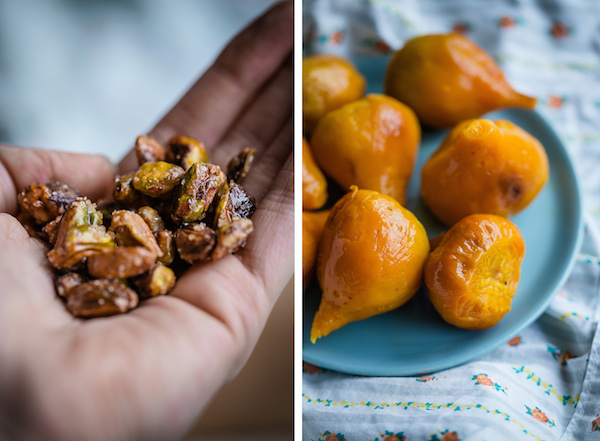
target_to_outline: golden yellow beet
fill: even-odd
[[[451,131],[423,167],[421,177],[421,194],[425,203],[438,218],[447,225],[452,225],[467,215],[479,213],[488,213],[508,217],[513,215],[524,209],[535,197],[546,183],[549,173],[548,159],[545,150],[538,140],[527,132],[509,121],[492,121],[484,119],[476,119],[462,122]]]
[[[321,302],[312,324],[311,335],[312,342],[349,323],[387,312],[404,304],[416,293],[422,282],[423,266],[429,251],[429,244],[425,229],[412,213],[400,205],[395,199],[370,190],[360,190],[353,186],[351,191],[341,198],[333,207],[319,243],[317,259],[317,277],[322,290]]]
[[[328,197],[327,188],[327,182],[325,177],[316,164],[311,150],[309,145],[305,138],[303,138],[302,155],[302,177],[303,191],[302,195],[303,209],[308,210],[315,210],[321,208],[326,202]]]
[[[366,85],[365,79],[348,60],[341,57],[330,55],[316,55],[304,58],[302,82],[303,88],[303,106],[304,128],[307,133],[311,133],[317,123],[326,113],[363,96]]]
[[[304,286],[305,289],[312,277],[316,260],[317,248],[320,238],[324,229],[325,223],[328,217],[330,210],[325,210],[318,212],[310,212],[304,211],[302,217],[303,234],[302,239],[302,267]]]
[[[456,224],[441,238],[441,242],[431,253],[425,265],[425,281],[431,302],[445,321],[455,326],[466,329],[487,329],[498,323],[511,308],[511,303],[519,282],[521,264],[525,251],[525,245],[518,227],[508,220],[496,215],[477,214],[466,217]]]
[[[396,98],[412,108],[422,123],[429,126],[440,128],[449,128],[466,119],[476,118],[494,109],[512,106],[526,108],[534,108],[537,99],[518,93],[512,88],[495,62],[485,51],[462,35],[451,33],[421,36],[410,40],[398,51],[391,58],[386,71],[384,86],[385,93]]]
[[[366,189],[374,190],[394,198],[404,205],[406,201],[406,190],[413,170],[421,136],[420,126],[414,112],[409,108],[395,99],[384,95],[372,94],[364,98],[344,106],[327,114],[319,123],[311,139],[311,146],[316,160],[324,173],[346,189],[353,185]]]

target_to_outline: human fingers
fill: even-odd
[[[38,182],[46,182],[50,180],[58,180],[71,186],[92,200],[98,200],[110,194],[114,181],[115,169],[108,159],[100,155],[80,154],[0,145],[0,212],[15,214],[17,210],[17,193],[29,185]]]
[[[261,90],[228,132],[211,151],[211,162],[225,167],[232,157],[245,147],[251,147],[255,149],[255,154],[257,159],[271,144],[291,118],[293,113],[293,64],[291,54],[274,76]]]
[[[241,184],[256,200],[260,208],[262,199],[274,186],[275,181],[282,168],[288,159],[293,150],[293,118],[290,114],[285,124],[280,130],[276,137],[272,141],[269,146],[258,152],[247,175]]]
[[[231,41],[215,62],[162,120],[155,127],[149,134],[164,144],[174,134],[188,135],[201,140],[210,147],[216,144],[238,117],[247,104],[263,86],[279,67],[293,46],[293,2],[285,1],[275,5],[251,24]],[[131,152],[120,163],[119,172],[128,172],[136,167],[135,153]]]
[[[285,163],[277,175],[273,184],[262,200],[252,219],[254,224],[254,231],[247,244],[240,254],[244,264],[255,276],[263,287],[270,301],[274,303],[293,273],[294,223],[294,185],[293,154],[290,153]]]
[[[235,337],[235,341],[244,342],[240,347],[252,347],[278,296],[293,274],[293,159],[291,154],[252,218],[254,225],[254,231],[248,240],[246,247],[235,255],[231,255],[217,261],[192,266],[179,280],[171,296],[180,298],[223,322]]]
[[[16,332],[17,326],[30,329],[49,323],[65,323],[70,319],[60,300],[54,294],[54,289],[51,274],[46,258],[47,249],[42,242],[31,238],[17,219],[7,213],[0,213],[0,278],[2,282],[0,293],[0,334],[7,335]],[[1,330],[4,325],[7,329]]]

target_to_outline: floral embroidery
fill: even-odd
[[[379,53],[383,54],[387,54],[392,51],[391,47],[383,40],[377,37],[367,37],[362,40],[362,45],[372,49]]]
[[[554,359],[558,361],[562,366],[566,365],[568,360],[574,357],[571,353],[559,349],[551,346],[548,346],[548,351],[552,354]]]
[[[527,373],[527,379],[532,381],[538,386],[544,388],[544,393],[548,395],[555,395],[558,400],[565,406],[568,405],[572,405],[576,407],[580,397],[579,394],[574,397],[567,395],[559,395],[556,389],[550,384],[544,381],[531,370],[522,366],[514,367],[513,366],[513,370],[518,374],[523,373]]]
[[[467,411],[479,412],[500,417],[505,421],[511,422],[520,428],[524,434],[528,435],[538,441],[542,441],[542,438],[530,431],[525,424],[503,411],[496,409],[491,409],[483,404],[467,403],[447,403],[441,404],[437,403],[408,401],[391,403],[386,402],[380,403],[374,403],[370,401],[353,402],[349,402],[345,400],[337,401],[326,399],[316,398],[312,398],[306,394],[302,394],[303,399],[308,403],[327,407],[332,406],[338,406],[343,409],[347,408],[362,407],[374,410],[388,408],[402,408],[406,410],[413,408],[431,411],[446,409],[454,411],[469,412]]]
[[[335,45],[339,45],[343,40],[345,31],[341,29],[324,34],[317,34],[312,30],[308,32],[306,36],[306,40],[314,40],[319,44],[326,45],[324,44]]]
[[[430,435],[430,440],[435,441],[460,441],[460,439],[457,433],[452,431],[451,433],[449,430],[445,430],[445,431],[440,433],[439,431],[435,434]],[[438,434],[442,436],[440,438]]]
[[[596,418],[593,420],[591,424],[592,428],[592,432],[596,431],[600,431],[600,414],[596,414]]]
[[[560,39],[568,37],[571,33],[571,28],[567,26],[567,25],[559,21],[554,21],[550,29],[550,35],[556,39]]]
[[[521,337],[517,335],[507,342],[508,345],[513,346],[517,346],[521,344],[522,342],[522,341]]]
[[[501,391],[506,394],[505,389],[506,391],[506,387],[501,386],[498,384],[493,382],[487,375],[488,374],[477,374],[472,377],[472,380],[475,380],[475,385],[480,385],[489,386],[493,388],[497,391]]]
[[[551,427],[555,427],[555,422],[547,417],[545,413],[543,412],[536,406],[535,409],[532,409],[526,405],[525,406],[527,410],[527,412],[526,413],[530,415],[536,420],[545,424],[546,424]]]
[[[329,431],[325,431],[325,432],[320,434],[321,437],[325,437],[324,439],[320,438],[319,439],[318,441],[346,441],[346,439],[344,435],[340,433],[335,434]]]
[[[514,18],[509,16],[504,16],[499,19],[498,23],[501,28],[510,28],[514,27],[516,23]]]
[[[323,369],[319,367],[309,363],[305,362],[303,362],[303,372],[304,372],[310,375],[323,373]]]
[[[546,106],[553,109],[559,109],[562,107],[566,100],[566,98],[564,97],[553,95],[549,95],[545,101]]]
[[[428,382],[436,380],[438,380],[439,379],[434,376],[425,376],[427,377],[422,377],[416,378],[416,381],[419,382]]]
[[[397,432],[399,433],[390,432],[386,430],[385,433],[379,433],[379,436],[380,437],[377,437],[373,440],[371,441],[402,441],[406,441],[407,438],[404,434],[404,432]],[[381,440],[378,438],[382,437]]]
[[[572,317],[580,318],[587,321],[589,320],[589,317],[586,316],[582,314],[575,312],[566,312],[568,313],[561,314],[558,318],[562,321],[566,321],[567,318]]]
[[[521,17],[503,16],[498,20],[498,23],[499,27],[504,29],[513,28],[517,25],[519,25],[523,24],[523,20]]]
[[[455,22],[452,28],[453,32],[455,32],[461,34],[465,34],[471,31],[472,27],[469,22]]]

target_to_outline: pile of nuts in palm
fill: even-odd
[[[141,300],[167,294],[175,285],[176,273],[193,263],[219,259],[242,248],[253,229],[251,217],[256,207],[255,201],[240,184],[250,168],[254,155],[254,149],[245,148],[229,162],[226,175],[219,166],[207,162],[208,153],[200,141],[184,136],[173,137],[165,147],[149,136],[138,136],[135,148],[139,166],[136,171],[116,178],[113,202],[97,205],[66,184],[54,181],[32,184],[18,195],[20,211],[18,217],[30,234],[48,242],[52,247],[46,256],[56,272],[55,284],[58,295],[66,300],[67,309],[76,317],[95,317],[123,313],[136,307]]]

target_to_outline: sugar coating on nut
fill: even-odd
[[[237,219],[227,225],[220,227],[217,231],[217,243],[212,253],[211,259],[216,260],[224,257],[229,254],[235,253],[245,245],[248,238],[253,231],[253,222],[248,219]]]
[[[30,234],[53,245],[47,256],[52,266],[58,270],[54,281],[57,294],[64,299],[71,314],[77,317],[97,317],[123,313],[137,306],[140,296],[144,299],[166,294],[172,290],[176,281],[175,271],[167,265],[215,260],[240,249],[253,229],[252,222],[244,218],[252,216],[256,202],[237,182],[248,172],[254,153],[253,149],[245,149],[229,162],[229,171],[232,177],[229,186],[225,174],[217,165],[206,163],[208,156],[201,141],[182,136],[171,138],[166,149],[150,137],[141,135],[136,141],[136,154],[140,163],[138,170],[116,178],[113,195],[114,202],[104,203],[101,208],[66,185],[56,182],[33,184],[18,194],[20,210],[17,217]],[[208,226],[207,222],[216,225],[217,231]]]
[[[166,162],[161,161],[142,164],[131,180],[134,189],[145,195],[157,198],[167,197],[175,188],[178,183],[185,172],[180,166]]]
[[[233,181],[230,181],[229,187],[223,194],[215,211],[215,227],[219,228],[241,218],[251,218],[256,208],[256,203],[254,198],[240,185]]]
[[[179,187],[176,198],[174,210],[172,217],[175,222],[182,223],[189,223],[198,221],[204,218],[209,206],[211,205],[215,197],[225,184],[225,175],[218,166],[212,164],[200,163],[195,163],[187,171]]]
[[[119,281],[99,279],[83,283],[72,288],[69,293],[67,301],[67,308],[74,316],[87,318],[92,317],[108,316],[126,312],[134,308],[138,305],[139,301],[138,295],[131,289]]]
[[[255,153],[255,149],[248,147],[240,152],[229,161],[227,168],[227,177],[228,181],[232,180],[237,183],[241,183],[249,171],[254,158]]]
[[[120,247],[128,247],[141,246],[149,250],[158,257],[162,252],[157,243],[156,239],[148,225],[140,215],[132,211],[126,210],[118,210],[113,212],[110,230],[114,231],[116,243]]]
[[[46,183],[32,184],[20,193],[17,198],[20,209],[33,217],[38,224],[42,225],[54,219],[59,215],[64,213],[69,205],[80,196],[76,190],[66,184],[55,181],[50,181]]]
[[[175,284],[176,278],[173,270],[168,267],[161,264],[156,264],[148,271],[134,280],[134,283],[137,288],[141,298],[147,298],[165,295],[172,290]]]
[[[135,152],[139,165],[150,162],[164,161],[166,154],[165,149],[153,138],[146,135],[141,135],[136,139],[135,148]]]
[[[188,170],[194,163],[208,162],[208,153],[203,143],[196,139],[184,136],[177,136],[168,141],[167,148],[166,159],[167,161],[181,166],[184,170]]]
[[[110,278],[127,278],[139,275],[148,270],[156,263],[157,258],[157,254],[141,246],[134,246],[130,247],[121,247],[110,249],[105,249],[88,257],[87,266],[89,274],[93,277]]]
[[[176,246],[180,257],[188,263],[200,262],[209,258],[216,243],[216,232],[204,223],[198,223],[184,226],[177,231],[176,238]]]

